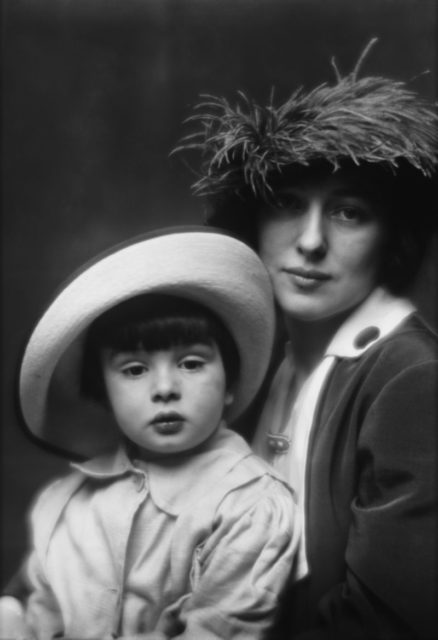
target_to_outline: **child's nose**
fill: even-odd
[[[167,402],[180,398],[180,386],[178,376],[167,367],[163,368],[158,368],[154,374],[152,384],[152,400],[155,402]]]

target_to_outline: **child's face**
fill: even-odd
[[[185,451],[193,448],[208,438],[217,428],[221,420],[224,408],[232,402],[233,397],[226,387],[226,377],[222,359],[217,346],[198,343],[188,346],[176,346],[165,350],[155,351],[138,350],[126,352],[117,352],[105,348],[102,353],[103,376],[110,405],[121,430],[130,440],[149,452],[166,455]]]

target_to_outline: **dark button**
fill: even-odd
[[[356,337],[354,341],[354,346],[359,349],[362,349],[372,342],[378,339],[380,335],[380,330],[375,326],[370,326],[361,331]]]
[[[290,446],[290,441],[288,437],[281,435],[267,434],[267,443],[269,448],[276,453],[283,453],[287,452]]]

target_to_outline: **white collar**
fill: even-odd
[[[415,311],[414,305],[407,299],[394,296],[383,288],[376,288],[364,301],[347,319],[339,329],[328,346],[325,355],[352,358],[358,357],[368,349],[393,331],[404,319]]]
[[[194,453],[177,459],[164,460],[160,463],[139,461],[133,464],[129,458],[124,447],[120,446],[116,451],[101,455],[83,463],[72,463],[73,467],[89,477],[104,479],[120,477],[128,473],[140,473],[145,472],[148,478],[150,494],[155,504],[162,510],[175,516],[212,490],[217,484],[219,479],[224,476],[242,459],[253,454],[243,438],[223,424],[203,448]]]

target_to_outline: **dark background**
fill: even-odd
[[[406,81],[429,69],[431,73],[418,77],[411,86],[429,99],[436,99],[436,47],[437,1],[430,0],[5,0],[3,4],[3,95],[2,340],[2,516],[1,565],[3,582],[11,575],[25,549],[26,531],[25,513],[36,490],[67,464],[34,446],[20,430],[14,407],[17,362],[28,334],[53,291],[69,273],[100,250],[153,227],[202,221],[202,202],[191,196],[189,186],[194,178],[178,157],[167,157],[183,132],[181,124],[202,92],[225,95],[232,101],[238,88],[265,102],[273,86],[278,100],[284,100],[294,88],[334,79],[329,60],[334,54],[341,72],[349,72],[372,35],[380,38],[363,69],[364,74],[384,74]],[[433,253],[429,258],[414,297],[428,320],[436,327],[438,320],[435,302],[436,279]]]

